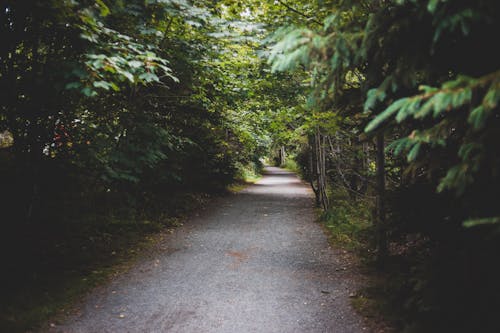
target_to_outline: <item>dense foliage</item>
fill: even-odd
[[[15,282],[2,303],[33,297],[18,290],[82,269],[82,262],[103,251],[97,244],[112,243],[121,229],[134,230],[148,228],[154,223],[165,224],[200,193],[214,191],[257,169],[263,156],[275,163],[298,168],[314,189],[317,201],[336,230],[359,230],[351,222],[370,215],[373,226],[367,230],[377,250],[378,264],[391,278],[386,279],[384,299],[397,319],[397,329],[412,331],[499,331],[500,325],[494,314],[500,305],[499,272],[494,265],[499,255],[499,146],[500,52],[494,43],[499,27],[500,2],[493,0],[317,0],[223,0],[219,1],[157,0],[6,0],[0,4],[0,91],[0,168],[3,254],[7,287]],[[21,320],[3,303],[0,318],[13,331]],[[48,291],[41,301],[52,297]],[[348,210],[338,209],[347,202]]]
[[[500,325],[494,316],[499,305],[498,272],[495,263],[499,254],[498,224],[500,213],[497,202],[499,193],[498,159],[500,78],[499,73],[499,52],[494,42],[500,23],[497,17],[500,9],[498,1],[417,1],[405,0],[383,1],[324,1],[319,22],[288,25],[277,31],[271,39],[272,49],[269,60],[275,71],[306,69],[311,77],[311,90],[307,107],[313,115],[309,123],[309,143],[301,148],[299,159],[307,177],[316,185],[319,201],[325,210],[335,209],[335,196],[342,187],[354,198],[373,199],[375,230],[379,259],[391,276],[386,297],[403,321],[399,323],[410,331],[471,331],[478,327],[487,332],[498,331]],[[302,3],[294,2],[301,11]]]
[[[196,193],[214,192],[247,175],[257,172],[271,142],[271,126],[277,113],[294,101],[283,94],[295,88],[289,74],[273,77],[255,51],[265,33],[261,25],[242,20],[243,10],[237,3],[215,3],[211,1],[163,0],[106,1],[31,0],[27,1],[2,1],[0,5],[0,87],[2,94],[0,105],[0,168],[2,227],[2,261],[4,269],[2,289],[7,286],[0,305],[0,330],[22,331],[38,320],[36,312],[51,312],[50,304],[69,279],[75,285],[94,271],[93,261],[102,260],[105,266],[116,253],[129,251],[123,239],[158,225],[168,225],[182,210],[205,197]]]

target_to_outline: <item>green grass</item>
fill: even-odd
[[[231,184],[226,189],[231,192],[238,192],[242,190],[247,186],[256,182],[262,178],[261,172],[261,168],[253,163],[247,165],[239,164],[238,167],[238,173],[236,179],[236,181]]]
[[[298,165],[293,158],[287,158],[284,165],[282,167],[289,171],[299,174],[300,173],[300,169]]]
[[[382,275],[377,273],[373,266],[374,260],[374,253],[372,249],[374,228],[371,222],[371,204],[369,200],[351,198],[348,193],[340,189],[336,189],[330,193],[332,200],[332,207],[329,211],[320,213],[320,220],[326,231],[331,245],[351,252],[357,260],[359,267],[363,273],[364,277],[368,282],[366,287],[358,292],[351,300],[353,307],[363,316],[367,318],[377,328],[373,331],[381,330],[389,333],[393,324],[398,319],[389,314],[388,298],[386,284],[387,282]],[[386,324],[390,323],[391,327]]]
[[[372,227],[370,220],[370,204],[364,200],[353,200],[345,193],[340,190],[336,190],[332,195],[332,208],[328,211],[322,213],[320,219],[327,230],[331,243],[337,246],[353,251],[361,251],[365,249],[368,243],[369,234]]]

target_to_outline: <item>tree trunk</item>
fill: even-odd
[[[286,162],[286,153],[285,146],[281,146],[279,155],[280,159],[280,166],[284,166]]]
[[[362,181],[362,182],[359,193],[363,196],[365,194],[368,188],[368,177],[369,173],[370,155],[369,146],[367,143],[363,143],[362,146],[363,157],[362,158],[362,166],[361,171],[363,176]]]
[[[319,199],[320,197],[319,193],[319,189],[316,185],[317,181],[317,160],[316,156],[317,156],[316,146],[315,141],[316,143],[316,136],[310,136],[309,139],[309,181],[312,189],[315,195],[315,203],[318,208],[321,204]]]
[[[318,200],[324,210],[327,210],[329,207],[327,192],[326,173],[326,162],[325,151],[326,137],[322,136],[319,129],[317,127],[316,131],[314,143],[315,143],[316,166],[317,184],[317,190]]]
[[[351,151],[353,155],[351,170],[349,177],[349,189],[350,187],[349,195],[352,200],[357,199],[360,193],[359,188],[360,177],[359,177],[362,167],[362,161],[360,157],[360,144],[357,138],[354,138],[351,147]]]
[[[385,210],[385,171],[384,138],[383,133],[379,133],[376,137],[376,189],[377,193],[376,198],[376,216],[375,220],[377,233],[377,249],[378,247],[377,259],[380,266],[384,261],[388,254],[387,233]]]

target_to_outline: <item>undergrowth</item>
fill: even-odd
[[[474,332],[477,323],[481,323],[481,332],[499,332],[494,310],[499,306],[495,297],[500,289],[497,282],[500,272],[495,267],[491,267],[492,258],[500,252],[500,247],[493,237],[484,238],[479,230],[474,235],[467,234],[458,242],[438,242],[421,233],[398,234],[396,227],[392,226],[389,239],[389,254],[381,261],[376,260],[370,205],[362,199],[352,197],[338,188],[330,192],[332,200],[330,210],[321,214],[321,220],[327,231],[332,245],[349,251],[357,255],[360,269],[367,281],[366,286],[351,298],[352,305],[363,316],[369,318],[377,332],[401,332],[410,333],[433,332]],[[488,287],[484,291],[471,288],[481,284]]]
[[[300,168],[294,159],[290,158],[287,158],[284,165],[282,165],[282,167],[289,171],[299,174],[300,174]]]
[[[237,171],[235,181],[226,188],[231,192],[238,192],[245,188],[249,184],[257,182],[261,177],[263,167],[261,163],[253,162],[255,163],[244,164],[238,163],[236,167],[237,167]]]
[[[346,193],[341,189],[336,189],[332,194],[332,207],[321,214],[321,220],[329,232],[330,241],[337,246],[353,251],[363,251],[367,249],[369,241],[369,232],[372,227],[370,220],[370,211],[368,203],[364,200],[360,199],[354,200]]]
[[[67,197],[65,203],[53,208],[46,207],[47,214],[42,223],[22,224],[11,224],[3,235],[1,245],[2,263],[6,273],[0,277],[2,292],[0,300],[0,332],[25,332],[70,309],[73,302],[91,289],[130,267],[137,255],[157,241],[163,232],[172,232],[188,212],[195,210],[207,202],[209,195],[202,192],[193,193],[176,191],[156,197],[147,197],[147,204],[141,209],[133,208],[120,200],[111,197],[104,200],[81,200]],[[259,179],[262,166],[256,162],[247,165],[237,164],[235,182],[226,189],[235,192]]]
[[[79,217],[67,215],[68,219],[9,231],[11,243],[4,243],[2,247],[8,248],[10,252],[2,251],[6,258],[2,261],[6,272],[1,278],[2,288],[2,296],[0,300],[0,332],[24,332],[35,329],[48,320],[71,310],[72,303],[94,287],[103,283],[113,276],[128,269],[141,252],[159,240],[162,234],[171,232],[177,227],[185,214],[204,204],[209,199],[207,194],[197,194],[187,193],[169,197],[171,201],[175,201],[178,208],[164,213],[154,218],[112,213],[101,215],[91,212]],[[8,253],[16,253],[9,257]]]
[[[364,198],[350,196],[348,192],[340,187],[330,191],[331,203],[331,208],[327,211],[321,213],[320,220],[327,231],[330,243],[334,246],[351,252],[358,260],[359,267],[369,282],[365,288],[357,292],[355,296],[350,299],[354,308],[363,316],[370,319],[371,324],[375,326],[377,332],[388,332],[392,330],[393,322],[397,319],[390,315],[387,300],[387,293],[389,289],[384,283],[382,276],[376,272],[374,265],[375,259],[373,232],[374,227],[371,221],[371,204]]]

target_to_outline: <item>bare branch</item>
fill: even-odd
[[[289,10],[301,16],[306,18],[311,22],[321,25],[323,25],[321,22],[306,14],[301,12],[294,8],[290,6],[281,0],[277,0],[278,2]]]

